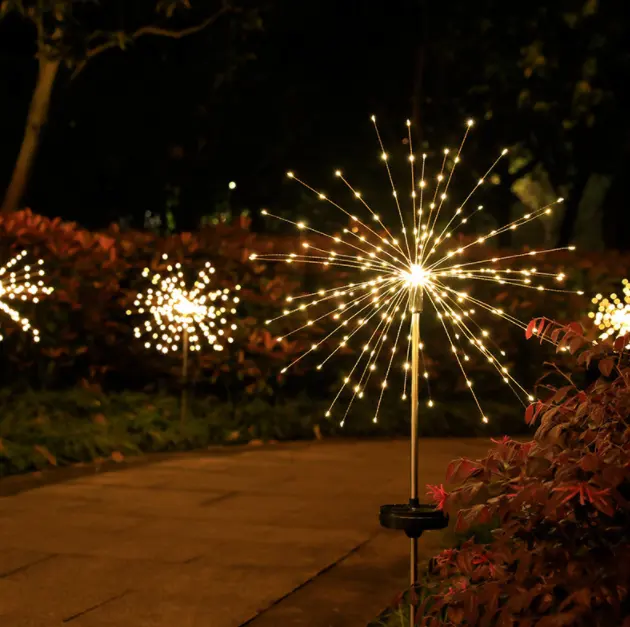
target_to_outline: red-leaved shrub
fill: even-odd
[[[24,306],[41,332],[42,342],[36,346],[13,325],[3,322],[4,354],[12,363],[4,368],[3,382],[14,381],[21,371],[31,372],[31,379],[50,387],[67,386],[83,380],[98,384],[115,377],[128,388],[133,387],[137,373],[147,370],[149,380],[157,369],[179,372],[179,355],[157,359],[133,338],[133,329],[140,321],[125,315],[137,292],[147,287],[141,272],[146,265],[157,271],[163,270],[162,254],[181,262],[191,275],[208,260],[216,267],[215,279],[218,288],[242,286],[235,349],[221,353],[204,351],[195,356],[195,363],[206,379],[226,376],[251,392],[277,378],[280,370],[305,343],[277,343],[263,321],[280,313],[287,292],[296,289],[310,270],[278,264],[268,267],[250,262],[251,252],[284,252],[290,244],[288,238],[274,237],[262,238],[239,226],[217,226],[196,232],[161,237],[147,232],[121,231],[116,224],[100,232],[90,232],[76,224],[43,217],[26,210],[0,216],[0,255],[5,262],[20,250],[26,250],[30,259],[44,258],[48,283],[55,291],[36,307]]]
[[[341,326],[333,335],[334,318],[323,313],[334,313],[339,302],[321,303],[312,326],[307,323],[315,309],[282,318],[288,295],[316,292],[357,281],[357,273],[305,263],[277,263],[250,259],[251,253],[267,254],[301,252],[302,239],[292,232],[254,233],[245,224],[208,226],[195,232],[161,236],[146,232],[121,230],[116,224],[94,233],[75,224],[47,218],[27,210],[0,215],[0,262],[25,249],[31,258],[44,258],[48,284],[56,290],[39,304],[23,303],[19,308],[41,332],[41,342],[36,344],[5,316],[0,321],[4,341],[0,345],[0,376],[5,386],[65,389],[80,384],[101,386],[105,391],[167,389],[177,385],[181,368],[180,354],[156,357],[134,338],[133,329],[142,320],[125,315],[137,292],[147,288],[141,272],[146,265],[159,271],[163,252],[180,262],[191,275],[208,260],[217,268],[212,280],[223,288],[241,284],[238,329],[230,350],[219,352],[203,350],[190,357],[190,375],[200,393],[217,395],[235,402],[262,397],[267,401],[302,393],[325,401],[336,393],[341,378],[352,368],[364,342],[357,339],[340,348]],[[423,319],[424,365],[431,382],[431,394],[436,401],[432,420],[423,424],[435,433],[515,432],[521,425],[509,388],[481,352],[473,349],[466,368],[491,420],[486,426],[472,413],[469,389],[455,361],[445,355],[442,321],[428,311]],[[574,320],[586,315],[587,298],[574,294],[522,289],[477,280],[469,289],[472,297],[501,307],[505,314],[523,320],[545,313],[558,319]],[[630,270],[630,255],[557,252],[535,257],[537,272],[567,274],[567,287],[583,290],[586,294],[613,289]],[[505,351],[503,364],[525,388],[532,387],[544,354],[538,345],[526,341],[517,325],[496,323],[496,316],[480,307],[475,315],[480,325],[492,325],[492,340]],[[310,355],[294,364],[285,375],[282,370],[318,341],[326,341],[318,356],[332,347],[337,352],[330,367],[317,371],[318,355]],[[401,406],[393,401],[382,405],[382,425],[388,420],[403,425]],[[391,373],[391,390],[403,385],[404,371],[394,368]],[[307,240],[317,248],[328,248],[327,239],[314,233]],[[514,253],[484,248],[476,253],[481,257]],[[365,422],[358,414],[366,411],[356,404],[357,423]],[[464,234],[458,245],[467,245]],[[369,384],[379,386],[377,376]]]
[[[630,357],[626,349],[630,336],[596,344],[584,337],[580,324],[561,327],[545,319],[536,319],[528,329],[528,334],[555,342],[558,349],[573,354],[579,366],[569,376],[556,367],[540,381],[539,395],[548,390],[548,397],[531,405],[526,412],[526,421],[538,425],[533,441],[499,440],[484,460],[459,459],[450,465],[447,480],[458,484],[448,495],[434,486],[430,491],[456,519],[460,531],[482,523],[494,526],[490,544],[478,544],[471,538],[458,549],[448,549],[434,558],[428,582],[424,584],[419,624],[427,626],[448,625],[541,627],[630,625],[630,602],[627,590],[630,583]],[[589,368],[590,385],[581,367]]]

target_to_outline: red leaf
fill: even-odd
[[[536,623],[537,627],[569,627],[576,624],[576,613],[572,611],[570,612],[555,613],[552,615],[544,616],[541,620]]]
[[[591,454],[586,454],[580,462],[580,467],[586,471],[593,472],[597,470],[599,466],[599,459],[597,455]]]
[[[584,340],[580,335],[579,337],[575,337],[570,340],[569,343],[569,350],[571,354],[575,354],[576,351],[584,345]]]
[[[526,339],[531,339],[532,336],[535,332],[536,325],[537,323],[537,319],[532,319],[527,326],[525,336],[526,334]]]
[[[539,414],[545,406],[541,401],[537,401],[529,406],[526,411],[525,418],[527,424],[532,424],[536,419]],[[531,418],[528,423],[528,416],[530,416],[529,411],[531,407]]]
[[[447,610],[447,616],[451,624],[456,625],[461,625],[463,622],[465,617],[463,608],[457,608],[450,605]]]
[[[469,528],[469,524],[468,522],[464,517],[461,511],[457,514],[457,519],[455,527],[455,531],[457,532],[461,532],[465,531]]]
[[[460,572],[466,575],[468,575],[472,572],[473,568],[472,558],[471,554],[467,551],[461,551],[457,556],[456,560],[456,564]]]
[[[527,425],[531,424],[535,418],[534,409],[535,411],[535,403],[531,403],[527,408],[525,412],[525,421]]]
[[[558,403],[564,399],[567,394],[574,386],[569,385],[561,388],[557,390],[550,400],[549,402]]]
[[[607,358],[600,361],[598,365],[600,371],[603,375],[607,377],[611,374],[615,364],[613,359]]]
[[[474,525],[482,525],[491,521],[492,515],[487,505],[483,504],[479,504],[460,511],[458,515],[456,526],[456,531],[464,531]]]
[[[446,476],[447,483],[452,480],[458,481],[462,481],[472,475],[475,471],[479,469],[479,465],[476,463],[470,460],[463,458],[450,463],[447,469]]]
[[[626,346],[630,343],[630,334],[625,334],[627,335],[620,336],[615,340],[613,344],[613,348],[615,352],[622,352]]]
[[[448,494],[444,489],[443,485],[441,483],[439,486],[435,485],[427,485],[427,494],[436,504],[436,508],[439,510],[443,510]]]

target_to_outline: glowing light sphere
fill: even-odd
[[[589,317],[594,320],[594,323],[602,332],[599,339],[606,339],[612,337],[619,337],[630,333],[630,283],[627,278],[622,280],[623,289],[622,287],[623,297],[613,293],[607,298],[601,294],[597,294],[592,300],[593,304],[598,305],[597,312],[589,312]]]
[[[134,303],[135,310],[127,310],[128,315],[139,314],[148,316],[143,325],[134,329],[135,338],[145,338],[144,346],[148,349],[155,349],[164,354],[181,350],[200,351],[203,337],[215,351],[223,351],[226,344],[232,343],[231,331],[237,330],[237,326],[232,317],[236,314],[236,307],[240,299],[226,288],[213,290],[210,288],[211,276],[216,271],[209,262],[199,272],[192,288],[188,290],[181,263],[168,264],[166,277],[159,273],[153,273],[146,267],[142,275],[149,278],[153,286],[137,296]],[[236,285],[235,290],[240,292],[241,286]],[[168,263],[168,258],[165,254],[162,259]]]
[[[523,215],[509,224],[475,236],[468,244],[453,244],[453,235],[484,208],[471,202],[507,151],[503,150],[462,202],[454,206],[449,200],[449,190],[473,121],[469,119],[458,150],[443,150],[437,175],[427,175],[427,154],[418,159],[413,151],[411,125],[407,120],[410,176],[407,199],[398,191],[389,165],[391,160],[385,149],[374,117],[372,117],[398,220],[396,225],[385,225],[380,215],[350,183],[339,169],[333,173],[354,199],[358,210],[349,210],[309,185],[291,171],[286,175],[346,216],[348,226],[335,233],[327,233],[304,221],[295,222],[263,210],[261,214],[294,224],[301,233],[301,249],[288,255],[274,254],[250,255],[252,260],[315,264],[357,271],[358,279],[341,287],[325,286],[315,292],[287,297],[287,309],[268,323],[293,314],[306,313],[310,319],[277,340],[282,341],[294,333],[327,319],[334,321],[334,329],[287,366],[283,371],[332,342],[337,343],[317,364],[317,370],[325,367],[333,356],[344,347],[356,348],[358,356],[354,366],[342,376],[341,385],[325,416],[331,416],[333,408],[345,389],[351,398],[339,422],[342,426],[354,401],[365,396],[371,379],[378,377],[378,400],[374,417],[376,423],[392,367],[402,368],[404,372],[402,399],[406,401],[412,342],[409,326],[414,308],[436,317],[445,334],[455,366],[459,369],[484,422],[489,422],[465,369],[471,353],[475,353],[487,360],[525,405],[535,399],[513,377],[504,363],[505,352],[492,342],[490,329],[484,327],[478,319],[480,312],[489,312],[496,317],[526,329],[526,324],[498,307],[470,295],[467,290],[476,281],[491,282],[506,287],[520,287],[538,290],[563,291],[558,285],[564,281],[565,273],[545,273],[529,265],[511,267],[506,264],[513,261],[530,262],[532,257],[553,251],[574,250],[573,246],[524,252],[477,260],[479,256],[469,255],[500,234],[551,214],[562,198]],[[429,408],[436,406],[430,392],[423,342],[418,342]],[[407,339],[406,350],[400,350],[400,343]],[[304,238],[309,233],[313,235],[312,242]]]
[[[40,342],[40,335],[39,330],[33,327],[30,321],[15,309],[14,304],[20,301],[38,303],[40,296],[52,293],[53,288],[45,286],[43,278],[45,274],[43,267],[44,262],[40,259],[34,265],[24,264],[23,261],[27,255],[27,251],[22,251],[4,266],[0,268],[0,310],[20,326],[22,330],[31,334],[35,342]],[[0,333],[0,341],[4,338]]]

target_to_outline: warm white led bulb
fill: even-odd
[[[542,290],[544,281],[550,281],[552,290],[562,292],[563,272],[545,273],[519,267],[518,262],[549,251],[534,251],[484,258],[483,250],[500,234],[514,230],[526,222],[546,216],[560,199],[544,207],[530,211],[512,222],[488,231],[475,231],[475,218],[484,207],[470,199],[484,192],[486,182],[497,182],[492,170],[507,152],[504,148],[487,171],[481,170],[482,175],[468,195],[461,194],[459,204],[453,207],[449,201],[454,170],[467,160],[461,151],[474,123],[468,119],[460,148],[444,149],[433,171],[425,152],[420,163],[415,162],[411,124],[407,122],[409,178],[410,193],[398,193],[389,163],[390,159],[372,115],[382,160],[390,182],[397,221],[385,224],[383,212],[375,211],[338,169],[335,174],[354,196],[355,214],[302,181],[294,179],[312,193],[344,214],[338,232],[326,233],[315,223],[312,228],[292,221],[298,228],[313,231],[317,237],[297,253],[260,255],[257,259],[300,264],[316,264],[326,270],[336,267],[343,273],[357,272],[353,283],[332,289],[322,286],[312,293],[294,297],[305,300],[290,305],[278,318],[304,312],[308,303],[309,319],[302,317],[294,331],[289,331],[285,338],[318,322],[332,319],[334,328],[320,341],[290,363],[288,369],[316,347],[331,346],[331,354],[316,366],[320,370],[336,352],[358,351],[357,360],[348,377],[326,413],[330,417],[334,404],[344,390],[350,394],[350,404],[339,424],[343,425],[354,400],[369,395],[370,388],[379,387],[374,373],[383,371],[374,421],[378,415],[390,372],[400,372],[404,378],[401,399],[408,399],[408,380],[417,373],[411,365],[414,350],[424,354],[424,343],[411,347],[413,336],[409,326],[419,291],[423,297],[423,316],[433,316],[445,334],[452,363],[462,376],[484,423],[488,421],[466,370],[468,362],[475,355],[490,363],[502,379],[524,400],[531,396],[514,378],[504,362],[505,352],[489,344],[492,328],[485,328],[476,311],[481,310],[508,322],[524,324],[502,310],[481,300],[479,294],[466,288],[479,281],[503,286]],[[424,366],[422,388],[429,393],[428,407],[433,407],[428,372]],[[614,324],[600,308],[601,323],[609,330]],[[323,271],[322,277],[333,281],[342,276]],[[609,318],[622,309],[613,301]],[[398,341],[407,342],[407,351],[397,351]],[[464,227],[470,231],[470,237],[459,238]],[[326,244],[334,241],[334,251]],[[506,264],[517,261],[512,269]],[[470,346],[470,356],[463,348]]]
[[[37,261],[38,270],[26,264],[20,269],[13,269],[20,264],[26,255],[26,250],[13,257],[5,266],[0,267],[0,310],[24,331],[31,334],[35,342],[40,342],[39,330],[33,327],[29,319],[23,316],[10,303],[18,300],[23,302],[30,301],[34,303],[39,303],[39,296],[52,293],[53,288],[45,286],[43,278],[46,273],[42,267],[43,263],[41,259]],[[4,337],[0,335],[0,342]]]
[[[235,306],[241,299],[237,296],[232,296],[228,288],[210,290],[211,276],[216,270],[208,263],[199,271],[192,287],[188,287],[185,282],[181,264],[172,265],[167,265],[168,274],[162,275],[158,273],[152,274],[150,269],[146,268],[141,275],[148,278],[155,287],[138,294],[134,302],[135,310],[127,310],[128,315],[140,315],[149,314],[143,325],[134,329],[134,335],[139,338],[146,334],[147,338],[144,343],[145,348],[154,348],[164,354],[182,349],[185,340],[190,351],[201,351],[201,336],[216,351],[224,350],[224,340],[231,344],[233,340],[229,332],[236,330],[236,325],[229,320],[229,315],[236,312]],[[249,259],[256,259],[258,255],[252,254]],[[240,291],[241,287],[239,284],[234,290]],[[167,257],[163,255],[163,260],[168,261]]]
[[[408,285],[412,287],[421,287],[425,285],[429,279],[430,273],[426,270],[419,264],[412,264],[409,269],[404,272],[403,275]]]

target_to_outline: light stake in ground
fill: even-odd
[[[146,267],[142,276],[149,278],[154,287],[138,294],[134,302],[135,310],[128,310],[127,314],[148,315],[143,325],[134,329],[135,338],[145,338],[144,346],[148,349],[155,349],[164,355],[182,350],[182,380],[181,419],[184,420],[187,412],[187,396],[189,351],[200,351],[203,337],[215,352],[224,350],[225,345],[234,342],[230,332],[236,330],[237,325],[231,320],[236,313],[236,306],[240,300],[238,296],[232,296],[228,288],[211,290],[211,276],[216,271],[208,261],[199,272],[191,290],[187,286],[181,263],[170,264],[166,254],[162,258],[166,265],[167,274],[154,273]],[[235,290],[240,292],[241,286],[236,285]]]
[[[22,315],[14,306],[19,302],[29,302],[38,303],[40,296],[52,293],[53,288],[45,286],[43,278],[45,274],[43,267],[44,262],[41,258],[33,265],[23,263],[27,255],[26,251],[22,251],[0,268],[0,310],[10,318],[26,332],[31,334],[35,342],[39,342],[40,338],[39,330],[33,327],[29,319]],[[4,337],[0,335],[0,341]]]
[[[404,530],[411,539],[410,582],[413,588],[417,580],[417,539],[424,530],[442,528],[447,522],[442,512],[420,504],[418,494],[418,418],[420,381],[424,379],[429,409],[433,406],[420,331],[420,313],[429,309],[444,331],[453,357],[484,423],[489,421],[465,368],[473,353],[488,361],[525,407],[535,399],[511,374],[505,362],[506,353],[491,340],[491,329],[481,323],[479,312],[526,329],[526,324],[500,308],[469,293],[477,282],[555,292],[583,293],[562,289],[565,272],[544,272],[531,265],[535,257],[560,250],[574,250],[573,246],[484,257],[476,252],[501,233],[513,231],[537,219],[549,216],[562,199],[528,212],[508,224],[471,238],[467,243],[453,244],[453,235],[483,210],[483,205],[471,206],[473,199],[508,150],[503,150],[469,194],[450,208],[450,189],[454,172],[461,161],[463,148],[473,123],[470,119],[457,151],[443,150],[439,173],[429,180],[426,173],[427,155],[423,153],[418,175],[409,120],[407,124],[410,173],[410,194],[404,210],[374,116],[372,117],[399,221],[398,227],[388,226],[358,190],[352,186],[339,169],[334,173],[369,219],[363,219],[298,178],[292,171],[286,175],[346,216],[349,226],[330,234],[304,221],[296,222],[263,210],[262,214],[295,225],[302,235],[301,250],[288,254],[251,254],[250,260],[310,264],[356,271],[360,277],[342,286],[324,286],[315,292],[287,297],[287,308],[267,325],[287,316],[304,315],[307,320],[276,340],[282,343],[289,337],[327,319],[333,319],[335,328],[283,369],[282,373],[308,356],[315,356],[331,343],[332,350],[317,362],[317,369],[324,368],[332,357],[347,347],[355,347],[359,354],[351,370],[343,375],[341,386],[325,415],[330,418],[341,395],[346,389],[351,397],[338,423],[343,426],[354,402],[365,397],[372,378],[380,367],[383,372],[373,421],[377,421],[391,369],[397,359],[400,340],[406,336],[407,344],[404,358],[398,360],[404,372],[402,399],[406,401],[409,371],[411,375],[411,484],[409,505],[386,505],[381,508],[381,522],[384,526]],[[402,332],[410,321],[410,330]]]

